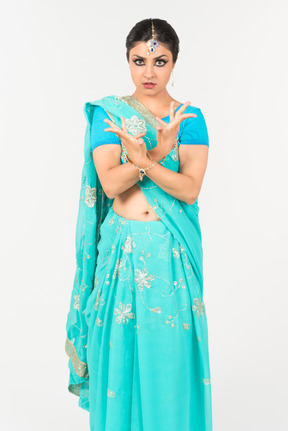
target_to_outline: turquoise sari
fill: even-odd
[[[69,376],[68,390],[79,397],[79,406],[91,413],[91,430],[100,431],[107,429],[121,431],[147,431],[166,430],[196,431],[212,430],[212,413],[207,318],[203,297],[203,265],[202,238],[198,215],[199,211],[198,198],[191,206],[177,199],[164,191],[147,176],[136,182],[161,221],[144,222],[128,220],[116,214],[112,209],[113,200],[106,196],[99,180],[93,159],[90,136],[94,105],[101,106],[117,126],[121,128],[121,116],[125,117],[128,132],[135,134],[147,129],[144,139],[148,150],[157,145],[157,122],[154,115],[133,96],[118,97],[113,95],[85,104],[84,111],[87,122],[85,137],[84,162],[76,234],[76,270],[66,327],[67,335],[65,349],[68,356]],[[109,362],[109,352],[103,353],[100,347],[110,339],[111,322],[103,327],[102,317],[108,318],[108,302],[114,301],[117,294],[116,277],[119,273],[119,259],[126,272],[127,255],[139,245],[144,256],[151,256],[151,250],[161,246],[161,251],[150,265],[149,271],[158,271],[164,257],[168,273],[173,266],[172,283],[177,274],[180,282],[185,281],[187,285],[175,286],[172,297],[177,289],[187,296],[184,301],[191,301],[186,319],[162,318],[165,307],[164,303],[152,308],[145,306],[145,319],[146,325],[141,342],[142,352],[152,352],[152,327],[157,337],[156,346],[164,345],[153,351],[155,355],[140,362],[135,349],[136,337],[139,337],[137,323],[134,327],[135,335],[114,331],[116,343],[120,343],[117,365],[111,362],[111,375],[115,374],[114,387],[120,387],[118,392],[108,387],[104,369],[95,366],[96,361]],[[120,326],[132,328],[132,320],[137,317],[131,303],[125,308],[124,303],[120,302],[119,308],[114,308],[116,327],[120,332]],[[139,269],[133,268],[137,293],[156,292],[156,275],[144,276]],[[153,383],[151,394],[141,398],[138,391],[128,397],[124,387],[140,382],[142,371],[142,382],[149,377]],[[179,148],[175,146],[162,164],[175,172],[179,172]],[[138,360],[138,372],[132,369],[130,378],[130,359],[122,363],[133,343],[133,367]],[[139,234],[148,234],[150,228],[158,243],[148,246]],[[180,365],[184,354],[187,359],[186,369],[170,368],[169,361]],[[106,281],[108,264],[110,269],[115,267],[110,288],[115,292],[114,297],[107,287],[112,279]],[[122,403],[113,406],[108,402],[115,402],[118,393]],[[170,380],[172,394],[165,395],[169,388],[164,384]],[[121,163],[125,163],[124,154],[126,150],[122,143]],[[149,409],[161,412],[152,419]],[[164,367],[153,369],[153,359]],[[164,327],[172,329],[177,336],[170,334]],[[164,275],[158,277],[158,284],[165,279]],[[177,375],[171,376],[172,370],[179,370]],[[97,396],[95,390],[101,376]],[[126,383],[121,380],[125,371]],[[181,260],[174,261],[181,253]],[[99,305],[104,309],[101,316]],[[159,393],[154,400],[153,392]],[[115,232],[120,235],[115,241]],[[190,385],[185,384],[185,375]],[[145,360],[151,361],[148,367]],[[168,236],[170,245],[166,246]],[[168,374],[159,375],[166,370]],[[137,242],[132,241],[133,234]],[[112,311],[109,320],[113,320]],[[124,251],[126,255],[123,265]],[[138,316],[142,312],[139,307]]]

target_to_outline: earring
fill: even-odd
[[[172,79],[171,86],[174,86],[174,81],[173,68],[171,74]]]

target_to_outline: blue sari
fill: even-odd
[[[85,104],[84,111],[87,122],[82,179],[76,235],[76,270],[66,327],[67,334],[65,350],[69,358],[68,364],[70,372],[68,390],[79,397],[79,406],[90,412],[91,431],[156,431],[162,430],[201,431],[212,431],[212,410],[207,319],[203,296],[203,263],[202,238],[198,215],[199,211],[198,198],[191,206],[171,196],[145,175],[137,184],[160,219],[146,222],[126,219],[113,211],[113,200],[106,196],[99,180],[93,159],[90,136],[94,105],[101,106],[117,126],[121,128],[121,116],[125,116],[128,132],[135,134],[146,128],[144,139],[148,150],[157,145],[157,121],[152,113],[133,96],[118,97],[113,95]],[[175,172],[179,172],[179,148],[175,146],[162,164]],[[121,163],[125,163],[124,154],[126,150],[122,143]]]

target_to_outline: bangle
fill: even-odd
[[[123,155],[124,159],[128,162],[134,165],[134,167],[138,169],[139,171],[139,178],[142,182],[143,178],[143,177],[146,173],[146,171],[147,171],[153,167],[156,163],[156,161],[153,161],[151,158],[151,156],[149,157],[153,162],[151,166],[144,168],[140,168],[136,165],[133,162],[128,155],[128,154],[126,151]]]

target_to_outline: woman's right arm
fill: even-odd
[[[139,181],[139,171],[132,164],[128,163],[121,164],[120,156],[122,149],[120,145],[116,144],[107,144],[96,147],[93,151],[93,160],[103,189],[105,193],[110,199],[114,199],[117,195],[122,193],[131,187]]]
[[[92,124],[91,137],[91,148],[93,152],[93,160],[103,189],[105,193],[109,198],[114,199],[117,195],[122,193],[136,184],[139,180],[139,170],[130,163],[126,163],[122,164],[120,158],[122,150],[121,141],[115,134],[104,130],[108,125],[103,119],[109,119],[108,115],[103,108],[96,106],[94,111]],[[150,166],[152,163],[149,159],[142,162],[140,161],[134,163],[142,167]],[[153,150],[149,150],[155,161],[160,161],[164,156],[153,154]]]

